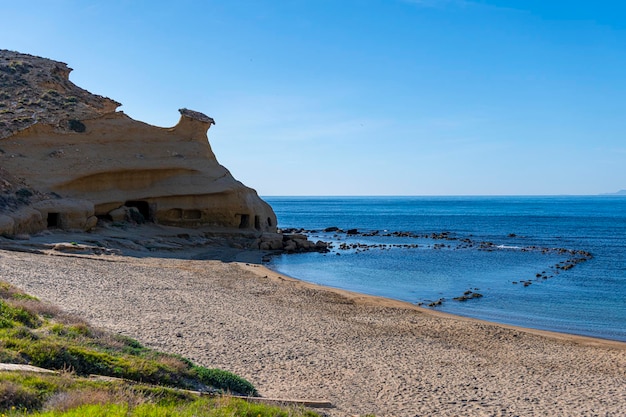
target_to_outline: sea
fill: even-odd
[[[280,273],[317,284],[400,300],[444,312],[511,325],[614,340],[626,341],[626,196],[477,197],[461,196],[457,197],[264,197],[277,214],[279,228],[302,232],[314,241],[320,240],[333,245],[328,253],[283,254],[271,257],[266,266]]]

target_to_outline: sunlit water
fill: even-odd
[[[283,197],[266,197],[278,216],[279,227],[317,230],[308,237],[334,242],[334,249],[328,254],[313,253],[275,256],[267,266],[282,273],[315,283],[426,305],[442,299],[442,304],[432,308],[456,314],[515,325],[626,341],[626,198],[620,197]],[[588,252],[594,257],[566,271],[555,267],[575,257],[570,253],[557,253],[556,248]],[[336,226],[344,230],[356,228],[360,233],[378,231],[378,236],[349,236],[344,233],[322,233],[323,228]],[[340,243],[360,243],[368,246],[361,249],[339,250]],[[463,302],[454,300],[467,291],[483,295]],[[420,237],[382,236],[395,231],[410,232]],[[432,239],[424,236],[448,231],[450,239]],[[479,242],[490,242],[492,247],[479,246]]]

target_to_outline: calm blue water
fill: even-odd
[[[626,341],[626,197],[595,197],[265,197],[277,214],[280,228],[300,228],[319,231],[308,236],[313,240],[333,241],[335,248],[328,254],[313,253],[275,256],[268,266],[282,273],[319,284],[427,305],[442,298],[442,304],[432,308],[451,313],[520,326]],[[590,252],[594,257],[566,271],[554,267],[576,257],[570,253],[559,254],[554,248]],[[344,233],[322,233],[323,228],[335,226],[345,230],[355,228],[362,232],[380,231],[378,236],[348,236]],[[467,290],[484,296],[463,302],[453,300]],[[339,250],[340,243],[369,245],[362,249]],[[419,237],[383,236],[386,232],[412,232]],[[432,239],[424,235],[448,232],[451,240]],[[494,244],[487,250],[479,246],[480,241]],[[532,281],[525,287],[522,281]]]

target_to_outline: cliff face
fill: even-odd
[[[63,63],[0,49],[0,166],[14,177],[21,179],[25,185],[41,194],[29,207],[39,211],[42,217],[37,226],[88,229],[94,225],[96,216],[116,219],[131,206],[149,221],[184,227],[210,227],[266,231],[276,231],[276,218],[270,206],[258,197],[257,193],[234,179],[228,170],[218,163],[208,142],[207,131],[215,121],[201,113],[182,108],[180,122],[172,128],[155,127],[132,119],[116,109],[120,104],[107,98],[90,94],[69,81],[69,68]],[[0,217],[0,233],[9,233],[6,216],[15,218],[17,211],[0,208],[0,216],[5,215],[3,231]],[[13,233],[29,232],[13,225]]]

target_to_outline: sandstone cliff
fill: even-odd
[[[130,208],[149,221],[184,227],[209,227],[265,231],[276,231],[276,218],[270,206],[260,199],[255,191],[234,179],[228,170],[218,163],[208,141],[207,132],[214,122],[209,116],[182,108],[180,122],[172,128],[161,128],[137,121],[116,110],[120,104],[110,99],[92,94],[74,85],[69,79],[70,70],[65,63],[0,49],[0,182],[5,182],[0,207],[0,234],[32,233],[47,227],[89,230],[95,225],[97,218],[118,219],[128,215]]]

